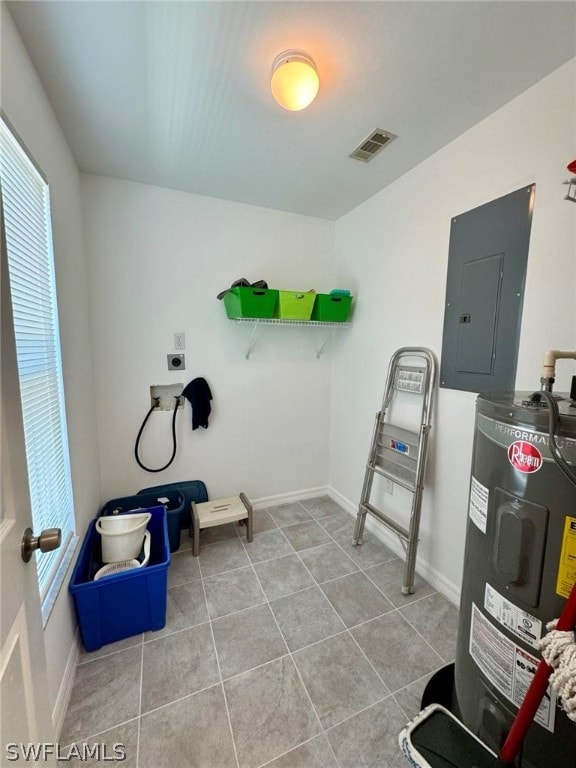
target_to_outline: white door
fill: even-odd
[[[47,680],[43,632],[35,557],[25,564],[21,556],[21,541],[25,529],[32,526],[18,377],[5,243],[2,226],[0,313],[1,317],[0,360],[0,480],[1,484],[0,503],[0,766],[20,765],[25,762],[21,752],[10,745],[51,744],[54,740]],[[55,765],[51,757],[41,765]],[[49,757],[49,747],[44,754]]]

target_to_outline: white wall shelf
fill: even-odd
[[[310,320],[309,321],[299,320],[272,319],[264,318],[230,318],[233,323],[248,323],[253,325],[252,333],[246,350],[245,359],[249,359],[254,343],[257,330],[260,325],[277,325],[299,327],[321,327],[331,329],[326,338],[316,353],[318,360],[336,330],[351,327],[352,322],[330,322]]]

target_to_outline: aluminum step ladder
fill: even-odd
[[[371,514],[399,537],[406,553],[402,590],[403,594],[411,594],[413,589],[428,438],[431,427],[431,418],[436,382],[436,361],[432,352],[426,348],[406,347],[396,351],[390,361],[382,407],[376,415],[372,439],[357,517],[353,541],[357,545],[361,545],[367,513]],[[412,500],[408,530],[371,504],[370,499],[375,473],[383,477],[412,493]],[[391,410],[395,414],[402,396],[408,405],[404,394],[420,398],[419,425],[415,431],[391,423],[386,417]],[[411,408],[412,417],[408,421],[416,421]]]

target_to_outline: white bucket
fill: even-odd
[[[137,558],[141,551],[147,524],[151,517],[151,513],[138,513],[113,516],[101,516],[96,523],[96,531],[101,534],[102,552],[102,563],[118,562]]]

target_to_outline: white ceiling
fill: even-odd
[[[342,216],[572,57],[576,56],[576,2],[435,1],[245,2],[241,0],[200,2],[195,0],[131,2],[77,0],[73,2],[19,0],[7,3],[81,170],[206,195],[332,219]],[[302,48],[314,56],[321,79],[321,91],[312,106],[300,113],[286,112],[275,103],[269,91],[270,68],[275,55],[288,48]],[[377,126],[399,136],[368,165],[348,158],[348,154]]]

